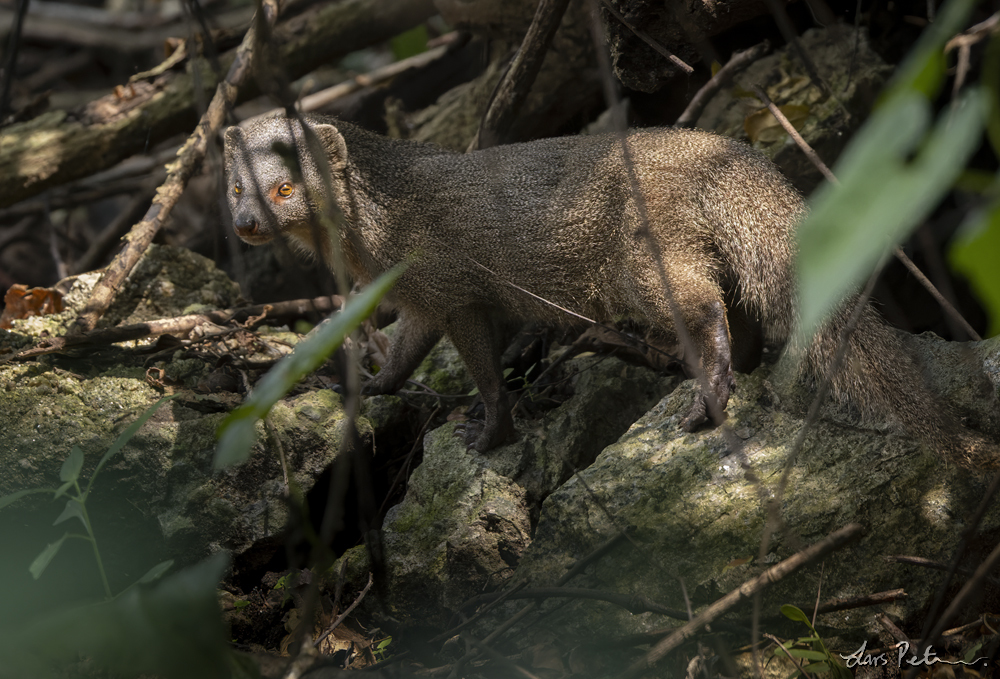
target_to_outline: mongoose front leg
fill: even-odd
[[[397,392],[442,336],[441,332],[417,321],[414,316],[404,311],[401,315],[396,333],[391,343],[386,363],[374,378],[364,385],[361,392],[366,395],[389,394]]]
[[[500,331],[492,321],[489,310],[481,309],[465,309],[449,317],[446,332],[458,351],[477,385],[485,406],[485,423],[475,439],[466,441],[469,446],[480,452],[485,452],[507,441],[514,429],[506,387],[500,364],[501,347]],[[469,428],[469,433],[474,435],[477,429]]]

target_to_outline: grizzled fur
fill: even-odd
[[[637,207],[619,136],[564,137],[456,154],[431,146],[383,138],[328,117],[306,118],[319,143],[306,141],[299,123],[273,115],[226,131],[226,170],[235,229],[243,240],[258,245],[280,235],[331,264],[333,247],[339,245],[353,279],[366,283],[401,261],[413,262],[397,283],[391,299],[401,311],[401,324],[386,364],[364,390],[370,394],[396,392],[443,334],[452,340],[472,374],[486,405],[486,423],[472,445],[482,452],[503,443],[514,430],[501,365],[501,318],[565,319],[565,314],[534,296],[599,321],[626,316],[645,320],[667,341],[677,340],[668,291],[700,356],[687,362],[700,364],[707,378],[681,425],[689,431],[707,420],[709,397],[724,409],[734,385],[729,317],[736,313],[756,318],[770,341],[787,340],[795,320],[793,279],[794,229],[806,211],[799,195],[767,159],[742,143],[701,131],[665,129],[632,130],[627,138],[642,204]],[[834,392],[870,417],[887,418],[921,431],[932,416],[931,399],[916,381],[917,368],[900,352],[895,336],[869,307],[852,338],[848,362],[834,378]],[[814,374],[825,374],[847,315],[844,311],[805,352]],[[327,185],[348,226],[335,244],[318,225]],[[307,149],[321,147],[329,167],[328,184]],[[642,230],[644,208],[661,257],[658,263]],[[726,308],[724,287],[733,289],[740,303]]]

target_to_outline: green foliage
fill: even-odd
[[[230,654],[216,599],[216,587],[227,566],[226,556],[217,555],[207,561],[166,578],[150,588],[131,588],[117,597],[96,605],[65,609],[23,625],[8,620],[0,631],[0,678],[62,676],[67,667],[85,657],[103,669],[127,673],[131,676],[146,673],[166,678],[193,679],[229,676]]]
[[[392,656],[388,655],[387,656],[388,648],[392,641],[392,637],[388,636],[380,641],[372,651],[373,655],[377,662],[380,662],[387,659]]]
[[[835,679],[851,679],[852,673],[826,647],[820,636],[802,610],[792,605],[783,605],[780,610],[783,615],[791,620],[805,624],[810,629],[810,635],[796,639],[790,644],[785,644],[786,651],[780,647],[775,649],[774,653],[775,657],[791,657],[800,662],[804,671],[811,674],[827,674]],[[802,672],[798,670],[791,675],[792,678],[802,676]]]
[[[425,25],[421,24],[393,38],[390,42],[394,57],[397,61],[411,57],[424,52],[427,48],[428,36],[427,30]]]
[[[52,525],[57,525],[72,519],[78,519],[84,528],[87,534],[66,533],[54,543],[48,544],[29,566],[30,573],[37,581],[57,554],[67,539],[73,538],[88,541],[92,547],[107,599],[113,598],[86,504],[94,482],[103,468],[128,442],[150,417],[166,402],[175,396],[167,396],[160,399],[138,417],[136,421],[127,427],[113,444],[104,454],[91,475],[85,489],[80,486],[80,476],[84,461],[83,451],[77,446],[73,447],[60,469],[60,480],[63,484],[57,489],[28,489],[15,492],[0,499],[1,508],[29,494],[51,492],[54,500],[68,495],[64,509]],[[173,562],[168,561],[155,566],[136,583],[152,582],[168,570]]]
[[[320,366],[326,359],[363,320],[373,313],[379,302],[402,272],[404,268],[398,267],[382,275],[355,298],[350,299],[343,310],[320,325],[312,335],[297,345],[293,353],[279,361],[257,384],[252,394],[244,403],[229,414],[218,428],[219,443],[214,460],[217,469],[244,462],[248,457],[256,435],[256,422],[266,417],[275,403],[286,395],[300,380]]]
[[[133,674],[147,673],[166,678],[204,678],[236,676],[216,601],[216,587],[228,564],[223,554],[169,577],[163,577],[173,564],[172,560],[159,563],[119,594],[112,596],[87,507],[88,496],[101,470],[131,439],[141,426],[173,395],[159,399],[130,425],[104,454],[85,485],[81,487],[84,453],[74,445],[59,471],[61,484],[57,489],[28,489],[0,498],[0,508],[35,492],[52,493],[55,500],[67,496],[65,507],[53,525],[76,520],[84,526],[85,534],[65,533],[59,540],[48,545],[34,560],[28,570],[38,580],[68,538],[82,539],[91,543],[107,599],[95,605],[67,607],[29,621],[0,617],[0,678],[64,676],[67,668],[83,659],[103,669]],[[156,582],[151,588],[138,587]]]
[[[949,254],[949,260],[953,267],[966,276],[981,302],[986,308],[990,318],[988,332],[991,337],[1000,334],[1000,274],[997,270],[997,263],[1000,259],[1000,200],[996,200],[989,208],[974,216],[964,227],[952,245]]]
[[[954,107],[945,109],[931,131],[931,96],[939,88],[944,71],[942,48],[945,40],[956,32],[972,6],[972,0],[951,0],[897,73],[878,108],[843,153],[834,170],[841,184],[825,184],[813,196],[811,214],[799,231],[799,254],[797,264],[800,295],[800,333],[810,336],[850,291],[856,289],[888,252],[924,219],[954,182],[979,141],[988,109],[988,99],[982,88],[970,88]]]

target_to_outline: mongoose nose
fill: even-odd
[[[258,223],[254,217],[245,215],[239,215],[234,220],[234,229],[239,237],[243,237],[252,236],[257,234],[259,229]]]

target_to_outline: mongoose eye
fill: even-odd
[[[241,184],[238,182],[234,184],[233,189],[234,194],[238,195],[242,193],[242,188]]]
[[[288,197],[292,195],[293,191],[293,186],[289,183],[284,183],[279,186],[277,190],[277,194],[282,197]]]

